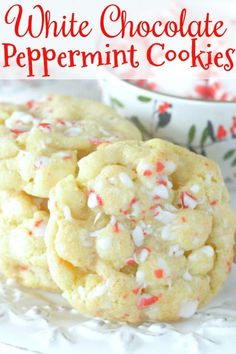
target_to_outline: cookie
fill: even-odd
[[[229,206],[229,197],[219,169],[214,162],[165,141],[157,139],[146,142],[120,142],[102,146],[95,152],[80,160],[78,177],[70,176],[59,182],[51,192],[49,201],[50,217],[46,233],[46,239],[49,267],[54,280],[62,291],[65,298],[82,313],[111,320],[138,323],[145,321],[174,321],[192,316],[199,307],[207,303],[218,291],[230,272],[233,256],[234,232],[236,227],[235,218]]]
[[[99,144],[128,139],[141,139],[141,135],[137,128],[130,122],[117,114],[110,108],[100,103],[88,100],[84,100],[71,97],[52,95],[41,101],[37,102],[30,101],[24,106],[5,104],[0,104],[0,190],[9,190],[24,191],[28,194],[42,198],[47,198],[50,190],[58,181],[70,174],[75,175],[78,169],[77,160],[94,150]]]
[[[45,231],[49,215],[47,209],[47,201],[37,198],[31,197],[22,192],[12,192],[0,192],[0,273],[8,278],[12,278],[21,284],[28,287],[45,289],[50,290],[56,290],[57,288],[55,284],[52,280],[48,269],[45,242]]]

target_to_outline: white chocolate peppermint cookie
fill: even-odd
[[[56,284],[52,281],[48,268],[46,255],[45,238],[45,231],[48,221],[47,201],[42,199],[31,197],[22,192],[0,192],[0,273],[7,277],[13,278],[18,282],[27,287],[40,288],[51,290],[57,290]]]
[[[59,182],[51,192],[49,207],[51,214],[46,234],[49,267],[53,278],[69,302],[83,313],[112,320],[138,323],[148,320],[174,321],[190,317],[217,292],[228,275],[233,257],[234,233],[236,226],[234,217],[230,209],[228,195],[220,172],[215,163],[201,156],[196,155],[185,149],[164,141],[156,139],[148,142],[122,142],[102,146],[95,152],[80,160],[78,179],[70,176]]]
[[[137,128],[130,122],[117,114],[110,108],[100,103],[88,100],[83,100],[71,97],[52,95],[44,100],[37,102],[30,101],[24,106],[17,106],[6,104],[0,104],[0,190],[12,190],[23,191],[31,195],[44,198],[48,197],[49,190],[60,180],[70,174],[75,175],[78,169],[77,162],[80,158],[95,150],[98,145],[126,139],[141,140],[141,135]]]

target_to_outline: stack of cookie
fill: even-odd
[[[99,103],[65,96],[52,95],[40,101],[29,101],[25,105],[5,104],[0,104],[0,235],[0,270],[5,276],[14,278],[25,286],[42,288],[53,290],[57,288],[50,275],[48,270],[44,237],[49,216],[48,205],[48,198],[50,189],[55,186],[57,182],[69,175],[76,176],[78,172],[78,164],[79,159],[96,149],[101,143],[127,139],[142,139],[139,131],[129,122],[115,113],[109,108]]]
[[[217,293],[230,271],[233,257],[235,218],[229,206],[229,197],[218,166],[204,157],[196,155],[183,148],[158,139],[142,143],[139,131],[130,123],[117,115],[110,109],[98,103],[65,97],[52,96],[41,102],[30,102],[25,106],[20,107],[5,105],[1,107],[2,114],[0,180],[1,233],[0,238],[0,270],[5,276],[14,278],[24,285],[61,291],[63,296],[82,313],[111,320],[138,323],[145,321],[172,321],[192,316],[198,308],[206,303]]]

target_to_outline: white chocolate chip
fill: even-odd
[[[160,186],[156,186],[154,189],[154,194],[159,197],[163,199],[168,199],[169,197],[169,192],[166,186],[162,185],[158,185]]]
[[[102,251],[106,251],[110,249],[112,245],[112,238],[109,236],[105,236],[107,237],[98,237],[96,240],[96,245],[97,249],[100,249]]]
[[[72,220],[72,216],[70,208],[67,206],[66,205],[63,209],[63,213],[66,220],[70,221]]]
[[[198,307],[199,302],[196,300],[187,300],[183,301],[180,307],[179,313],[179,317],[182,318],[188,318],[192,317],[195,313]]]
[[[120,173],[119,176],[119,180],[120,178],[121,183],[129,188],[132,188],[133,186],[134,185],[132,180],[128,174],[124,173]]]
[[[92,192],[90,193],[89,194],[87,204],[90,209],[96,208],[99,204],[97,199],[97,195],[93,192]]]
[[[136,283],[140,286],[144,287],[145,285],[145,277],[143,272],[141,271],[137,271],[136,274]]]
[[[173,257],[173,256],[178,257],[179,257],[183,256],[184,252],[182,249],[180,249],[179,245],[173,245],[171,246],[170,247],[168,252],[168,256]]]
[[[135,246],[138,247],[142,246],[142,245],[144,241],[144,233],[142,228],[141,228],[138,224],[132,232],[132,236]]]

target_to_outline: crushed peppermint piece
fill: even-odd
[[[158,161],[156,164],[156,171],[157,173],[161,173],[165,168],[164,162],[163,164],[161,161]]]
[[[87,204],[90,209],[96,208],[96,207],[104,205],[103,204],[103,202],[101,197],[94,192],[89,192],[89,194]]]
[[[126,260],[126,264],[130,266],[137,264],[136,263],[136,261],[132,258],[130,258]]]
[[[214,200],[209,204],[214,207],[215,206],[218,204],[218,200]]]
[[[145,309],[145,308],[155,304],[156,302],[160,301],[160,297],[150,295],[146,294],[143,294],[145,295],[141,297],[138,302],[137,307],[140,309]]]
[[[132,236],[135,246],[138,247],[142,246],[142,245],[144,241],[144,232],[142,228],[141,228],[138,224],[132,232]]]
[[[138,288],[135,288],[132,290],[133,294],[137,295],[138,294],[140,293],[141,289],[137,287]]]
[[[120,173],[119,176],[119,180],[120,178],[121,183],[129,188],[132,188],[133,186],[134,185],[132,180],[128,174],[124,173]]]
[[[196,198],[191,194],[187,192],[182,192],[180,197],[181,199],[181,204],[182,208],[186,209],[189,208],[191,209],[195,209],[198,204],[198,202]]]
[[[37,158],[34,163],[35,168],[38,169],[42,169],[47,167],[49,163],[49,157],[44,156],[40,156],[42,157]]]
[[[143,246],[140,250],[136,251],[135,256],[135,260],[137,260],[137,263],[144,263],[148,257],[151,252],[151,249],[147,247]]]
[[[152,176],[153,172],[151,171],[153,170],[148,169],[144,170],[143,175],[143,176],[148,177]]]
[[[156,186],[154,189],[154,195],[155,195],[163,199],[168,199],[169,197],[169,192],[167,187],[163,185],[159,185],[160,186]]]
[[[168,224],[176,218],[176,215],[168,211],[162,210],[159,206],[155,211],[155,219],[159,221],[164,224]]]
[[[157,268],[159,269],[154,270],[154,274],[157,279],[162,279],[164,276],[164,270],[161,268]]]
[[[38,237],[42,237],[44,236],[46,231],[47,223],[45,220],[38,220],[35,224],[33,230],[33,236]]]
[[[137,170],[140,170],[141,174],[146,177],[150,177],[153,173],[154,169],[154,165],[147,163],[143,161],[141,161],[138,163]]]
[[[184,300],[181,305],[180,308],[179,313],[179,317],[182,318],[188,318],[192,317],[195,313],[198,307],[199,302],[196,300]]]

